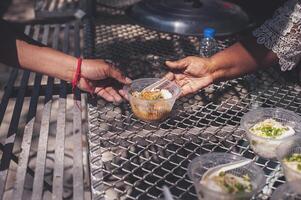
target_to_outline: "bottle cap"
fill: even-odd
[[[211,28],[205,28],[203,31],[204,38],[205,37],[213,38],[214,37],[216,32],[215,29]]]

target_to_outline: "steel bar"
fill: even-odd
[[[57,131],[55,145],[56,143],[55,156],[55,162],[53,180],[53,190],[52,199],[54,200],[58,200],[63,198],[63,181],[64,175],[63,177],[64,169],[64,155],[65,145],[66,123],[66,96],[67,98],[66,82],[61,80],[60,89],[59,102],[59,106],[58,110],[59,110],[57,121]],[[63,52],[67,53],[69,47],[68,43],[69,33],[69,26],[67,25],[64,29],[63,51]],[[59,29],[59,26],[57,26],[56,29]]]
[[[29,108],[27,119],[27,123],[25,127],[22,143],[21,147],[22,151],[21,150],[20,156],[19,163],[17,171],[15,188],[14,195],[13,199],[22,199],[27,168],[30,150],[31,142],[32,141],[33,129],[35,121],[36,112],[38,101],[41,82],[42,78],[42,74],[36,74],[33,93],[32,96]],[[47,46],[48,42],[49,28],[50,27],[46,26],[42,34],[42,43]]]
[[[81,93],[79,89],[75,89],[74,97],[73,116],[73,145],[74,143],[73,150],[74,161],[73,166],[73,176],[74,174],[73,183],[73,199],[78,200],[84,199],[83,194],[83,162],[82,141],[82,126],[81,105]],[[75,23],[75,30],[74,28],[75,34],[75,50],[76,48],[75,55],[77,57],[79,57],[81,52],[80,51],[79,43],[76,41],[79,41],[79,36],[80,32],[78,23]]]

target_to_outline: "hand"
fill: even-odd
[[[202,58],[190,56],[183,59],[173,62],[167,60],[166,64],[172,71],[166,74],[165,77],[166,78],[177,83],[177,84],[181,86],[182,92],[181,97],[191,93],[194,93],[201,89],[210,85],[213,81],[212,71],[213,65],[212,61],[208,58]]]
[[[131,83],[131,80],[123,75],[115,66],[106,62],[101,60],[86,59],[82,61],[81,73],[81,77],[79,82],[78,87],[83,90],[91,93],[96,94],[111,102],[118,102],[122,101],[121,95],[116,90],[114,87],[114,82],[118,81],[118,82],[123,84],[127,84]]]

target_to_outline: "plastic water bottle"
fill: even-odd
[[[210,28],[205,28],[203,31],[203,37],[200,42],[200,56],[203,57],[210,57],[216,53],[217,53],[218,49],[218,46],[216,40],[214,38],[216,31],[214,29]]]

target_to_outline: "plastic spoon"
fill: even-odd
[[[174,200],[170,191],[168,187],[164,186],[163,187],[163,191],[165,199],[166,200]]]
[[[168,83],[168,80],[164,78],[163,78],[161,79],[160,79],[154,83],[153,83],[150,85],[144,88],[142,91],[152,91],[162,86],[167,83]]]

